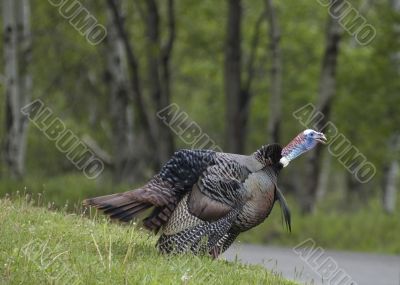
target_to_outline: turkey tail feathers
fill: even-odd
[[[156,177],[143,187],[138,189],[120,193],[108,195],[87,199],[83,201],[83,206],[93,206],[102,211],[112,219],[115,219],[124,222],[128,222],[147,209],[154,207],[153,211],[144,221],[144,227],[154,232],[158,232],[162,225],[166,223],[177,204],[179,199],[169,192],[173,191],[169,189],[170,185]]]
[[[104,211],[105,214],[109,215],[111,219],[117,219],[121,221],[127,222],[131,220],[134,216],[149,208],[153,206],[152,204],[137,200],[132,197],[127,197],[120,193],[115,194],[97,197],[84,200],[83,203],[84,206],[93,206],[100,210]]]

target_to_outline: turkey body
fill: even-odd
[[[228,248],[239,234],[260,224],[267,218],[277,200],[281,203],[288,226],[290,226],[290,215],[283,197],[276,186],[279,172],[282,166],[279,162],[282,148],[277,144],[263,146],[250,156],[215,152],[210,150],[179,150],[148,183],[139,189],[85,200],[85,204],[95,206],[113,218],[123,221],[128,221],[143,210],[154,207],[152,213],[144,219],[144,227],[157,233],[161,229],[162,233],[157,243],[159,250],[164,253],[180,252],[207,253],[217,256]]]

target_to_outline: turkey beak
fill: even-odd
[[[315,139],[317,140],[317,141],[323,144],[326,144],[327,143],[327,139],[323,133],[319,133],[319,137]]]

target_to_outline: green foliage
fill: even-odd
[[[90,134],[105,149],[110,151],[110,136],[108,87],[104,80],[106,50],[104,45],[93,47],[59,14],[57,9],[46,2],[35,1],[32,6],[34,43],[32,69],[34,80],[34,98],[39,97],[78,134]],[[398,50],[399,45],[394,27],[399,20],[386,3],[380,2],[372,5],[364,16],[377,30],[377,38],[367,47],[358,46],[352,37],[344,33],[341,45],[338,69],[338,91],[332,112],[332,121],[376,166],[381,166],[383,158],[386,154],[384,149],[377,151],[377,145],[383,144],[399,123],[398,113],[394,108],[399,104],[397,72],[394,67],[392,54]],[[224,42],[226,21],[226,3],[210,1],[176,1],[177,36],[172,55],[171,68],[173,102],[177,103],[219,146],[224,147],[224,111],[225,101],[223,87]],[[316,2],[299,1],[295,4],[287,2],[275,2],[281,33],[281,45],[283,60],[283,108],[282,143],[286,142],[297,132],[304,128],[291,116],[294,111],[309,102],[316,103],[319,75],[324,45],[327,9]],[[261,27],[254,74],[253,96],[249,121],[247,151],[251,152],[266,141],[266,131],[268,115],[270,57],[268,50],[268,26],[265,20]],[[28,152],[28,172],[42,171],[51,174],[65,172],[65,160],[39,132],[31,130]],[[130,2],[126,4],[127,26],[139,63],[141,77],[145,81],[147,72],[145,36],[145,28],[139,10]],[[264,8],[263,1],[243,2],[243,67],[247,64],[255,23]],[[106,24],[104,3],[88,1],[84,4],[102,24]],[[164,23],[160,28],[164,41],[166,36]],[[177,137],[177,147],[189,147],[183,143]],[[144,90],[145,101],[149,100],[148,90]],[[160,14],[164,13],[165,7],[160,3]],[[44,162],[40,167],[36,167],[35,161]],[[4,95],[0,88],[0,99]],[[3,99],[0,105],[4,110]],[[0,124],[4,125],[3,115]],[[161,17],[163,24],[166,17]]]
[[[155,284],[202,284],[206,283],[215,284],[294,284],[268,272],[260,266],[249,266],[234,262],[216,261],[206,257],[195,257],[190,255],[174,256],[161,256],[154,247],[155,239],[136,227],[123,227],[115,224],[111,224],[102,218],[87,218],[76,215],[48,211],[42,208],[36,208],[22,198],[18,201],[0,200],[0,225],[1,229],[0,242],[0,283],[9,284]]]
[[[353,202],[348,202],[354,206],[346,205],[340,207],[336,206],[346,203],[346,198],[343,192],[334,192],[327,195],[324,201],[319,203],[315,213],[306,216],[300,215],[300,210],[293,196],[288,195],[288,201],[292,214],[292,232],[288,233],[283,226],[279,205],[276,204],[270,216],[263,224],[239,236],[239,241],[266,244],[284,245],[292,247],[309,238],[313,239],[323,248],[359,251],[390,253],[400,254],[400,241],[397,237],[400,227],[398,220],[400,213],[399,209],[392,215],[385,214],[380,203],[379,197],[375,196],[365,205],[358,206]],[[89,180],[81,174],[70,174],[62,176],[56,176],[51,178],[39,177],[29,177],[20,182],[9,180],[1,180],[0,185],[0,197],[9,196],[25,197],[37,205],[65,210],[70,213],[81,213],[81,201],[86,198],[96,196],[125,191],[134,187],[123,185],[116,186],[111,184],[108,179],[97,180]],[[397,203],[400,204],[400,196]]]

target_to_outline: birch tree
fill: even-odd
[[[124,24],[124,19],[118,9],[116,0],[107,0],[109,8],[112,12],[115,25],[127,56],[127,60],[130,71],[130,83],[133,93],[133,99],[138,120],[147,142],[148,149],[152,155],[150,164],[157,168],[167,160],[174,150],[174,144],[172,132],[164,123],[155,116],[156,112],[169,105],[170,99],[170,62],[175,35],[174,1],[170,0],[166,1],[167,9],[168,34],[166,43],[161,43],[160,26],[160,18],[158,5],[157,1],[151,0],[145,2],[145,8],[141,7],[141,2],[137,1],[136,5],[146,26],[147,76],[148,87],[146,86],[149,91],[151,99],[150,106],[146,105],[143,96],[145,89],[140,73],[139,63]]]
[[[397,198],[397,187],[398,183],[400,166],[399,165],[400,143],[400,134],[399,133],[392,135],[392,136],[389,142],[388,150],[391,155],[391,159],[387,163],[383,171],[384,175],[383,182],[383,206],[386,212],[393,213],[395,210]]]
[[[391,135],[388,145],[389,159],[384,167],[383,174],[384,172],[383,183],[383,206],[386,212],[393,213],[395,210],[397,199],[397,188],[400,168],[399,163],[400,155],[400,133],[396,132]],[[392,61],[398,73],[400,73],[400,51],[391,55]],[[400,0],[390,0],[390,5],[396,14],[400,14]],[[395,31],[399,29],[399,24],[395,24],[394,29]]]
[[[129,87],[128,75],[126,63],[126,54],[123,45],[122,39],[119,37],[117,28],[114,23],[112,11],[108,8],[107,13],[107,30],[106,47],[107,69],[106,76],[109,89],[110,99],[110,110],[112,130],[113,177],[115,182],[129,181],[129,177],[132,177],[132,167],[134,139],[133,122],[133,110],[131,89]],[[121,14],[121,6],[123,1],[115,1],[118,9]]]
[[[126,54],[128,67],[129,67],[129,83],[132,90],[134,107],[136,111],[135,119],[137,120],[137,124],[140,128],[141,133],[144,135],[148,148],[152,150],[157,149],[157,144],[155,127],[143,98],[143,91],[142,82],[140,76],[140,72],[139,63],[137,59],[137,56],[130,41],[130,39],[125,26],[124,19],[122,16],[116,0],[107,0],[108,9],[112,14],[112,18],[115,26],[118,32],[118,35],[122,42],[124,50]],[[153,155],[148,161],[150,165],[155,163],[156,158]]]
[[[336,78],[337,60],[339,52],[339,45],[341,37],[341,29],[337,20],[330,16],[329,15],[326,31],[326,38],[325,49],[322,62],[319,84],[317,110],[323,113],[324,115],[323,119],[318,121],[317,125],[317,129],[323,131],[322,127],[324,127],[330,118],[332,103],[332,101],[336,92]],[[312,212],[314,209],[321,170],[321,165],[322,149],[320,143],[314,151],[310,154],[306,169],[307,175],[305,181],[304,193],[303,193],[301,201],[301,208],[304,213]],[[340,5],[342,1],[339,0],[332,2],[332,5]]]
[[[19,110],[29,102],[31,98],[32,79],[29,70],[32,46],[31,41],[30,16],[30,0],[3,0],[3,20],[5,75],[5,90],[6,98],[5,111],[6,121],[4,148],[4,159],[11,176],[15,178],[20,178],[24,175],[25,167],[25,158],[28,120]]]

